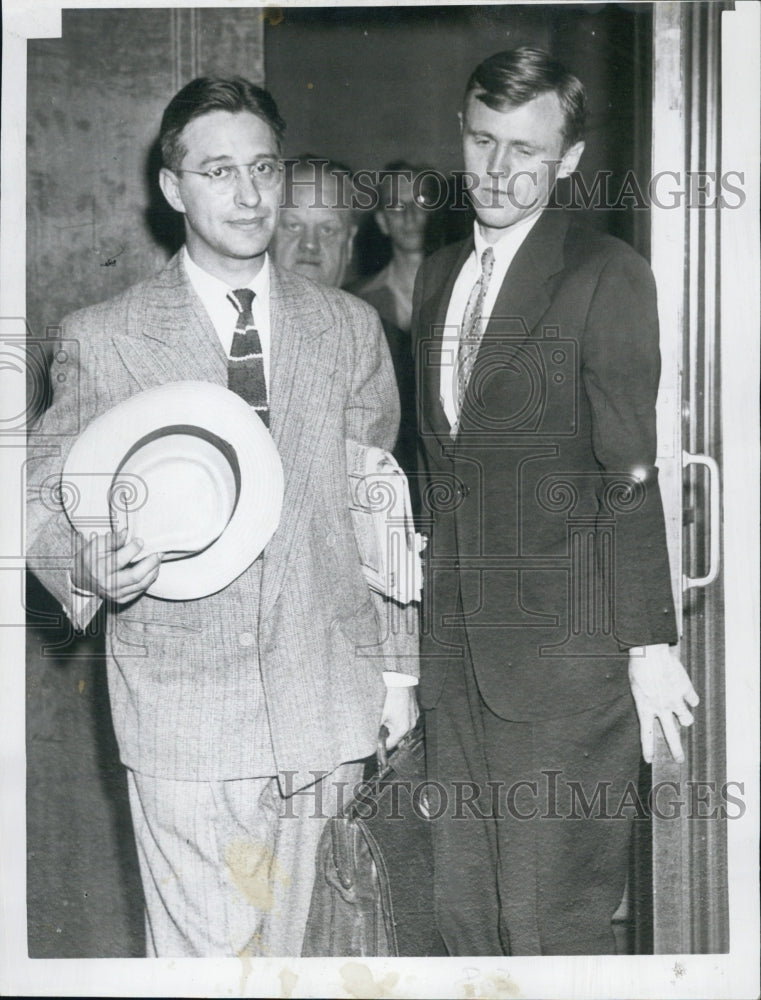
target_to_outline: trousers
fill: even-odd
[[[433,823],[435,912],[439,930],[451,955],[558,955],[615,953],[611,919],[621,901],[626,886],[633,809],[625,808],[638,780],[640,754],[638,725],[633,701],[629,695],[585,712],[539,722],[514,722],[493,714],[482,698],[466,647],[464,659],[450,665],[440,701],[426,712],[427,767],[429,780],[438,782],[447,810]]]
[[[164,780],[128,770],[129,795],[146,908],[146,936],[148,957],[300,956],[314,879],[316,848],[326,819],[350,799],[363,770],[360,763],[348,763],[308,788],[284,799],[275,777],[203,782]]]

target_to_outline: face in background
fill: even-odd
[[[354,238],[357,230],[349,208],[333,207],[342,205],[340,182],[331,173],[323,173],[317,184],[310,166],[306,171],[294,170],[294,179],[298,181],[289,192],[280,214],[272,245],[273,256],[279,265],[325,285],[338,287],[342,284],[351,256]]]
[[[428,217],[426,210],[415,201],[413,182],[404,177],[395,178],[393,186],[390,181],[383,184],[381,191],[381,203],[383,207],[376,213],[375,218],[382,233],[390,239],[394,249],[404,253],[422,253],[424,249],[425,233]]]
[[[179,168],[175,172],[165,167],[160,172],[160,184],[169,204],[185,216],[186,244],[191,257],[198,265],[233,286],[242,278],[249,280],[260,270],[276,224],[282,185],[279,175],[273,183],[270,172],[262,169],[263,180],[255,183],[247,169],[232,171],[230,182],[221,182],[189,171],[213,171],[217,168],[250,164],[262,158],[279,158],[276,135],[265,121],[248,111],[231,112],[211,111],[189,122],[180,135],[180,142],[185,151]]]
[[[485,238],[496,240],[504,229],[539,213],[546,205],[557,178],[567,176],[575,169],[584,147],[583,141],[566,148],[563,135],[564,115],[556,93],[544,93],[524,104],[503,110],[493,110],[477,98],[475,91],[468,95],[461,121],[464,165],[467,172],[477,175],[478,183],[470,195]]]

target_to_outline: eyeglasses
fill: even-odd
[[[222,193],[233,189],[240,179],[243,171],[247,171],[251,182],[260,190],[272,190],[277,186],[284,168],[281,160],[269,157],[264,157],[247,164],[228,164],[215,166],[206,171],[200,171],[181,168],[174,172],[180,174],[187,173],[206,178],[210,187],[213,191]]]

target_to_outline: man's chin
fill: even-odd
[[[491,209],[478,208],[477,213],[477,218],[482,227],[492,230],[506,230],[537,213],[531,210],[523,211],[514,207],[509,208]]]
[[[291,270],[315,281],[322,281],[322,270],[321,265],[308,262],[299,261],[292,266]]]
[[[254,235],[242,234],[236,241],[228,241],[227,249],[230,256],[243,260],[258,257],[264,253],[268,248],[271,239],[266,235]]]

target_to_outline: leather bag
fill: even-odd
[[[350,803],[326,824],[317,850],[317,872],[302,952],[303,956],[409,956],[446,955],[446,951],[433,920],[433,858],[430,821],[427,816],[423,730],[420,722],[387,757],[384,742],[381,738],[373,775],[363,783]]]

